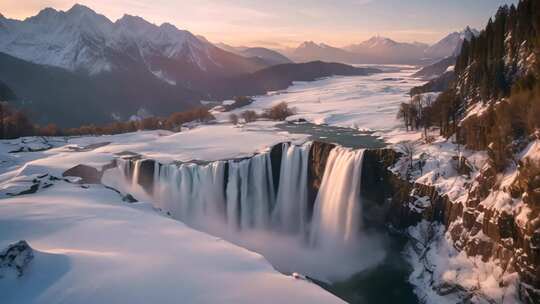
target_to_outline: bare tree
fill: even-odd
[[[396,146],[399,152],[403,153],[406,158],[408,163],[409,169],[412,169],[413,165],[413,159],[416,152],[416,148],[413,142],[411,141],[403,141],[399,143]]]
[[[283,121],[284,120],[289,116],[296,114],[296,110],[288,107],[287,103],[283,102],[280,103],[275,105],[270,108],[265,110],[263,115],[267,118],[273,120]]]

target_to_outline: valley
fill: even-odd
[[[535,0],[520,0],[501,5],[480,30],[472,28],[489,5],[476,1],[467,11],[455,3],[389,3],[385,0],[336,4],[314,3],[291,20],[279,1],[261,4],[264,10],[239,1],[205,4],[182,3],[194,16],[205,17],[195,21],[181,9],[173,13],[211,39],[155,17],[165,7],[145,5],[145,17],[110,11],[118,2],[96,5],[100,12],[78,3],[67,9],[39,7],[39,13],[11,19],[0,14],[0,294],[2,303],[272,303],[537,304],[540,300],[540,8]],[[433,9],[444,9],[460,18],[458,31],[434,27]],[[396,37],[433,37],[429,43],[380,36],[382,21],[397,27],[382,32]],[[262,38],[286,30],[289,36],[273,43]],[[261,38],[244,44],[248,29]],[[232,39],[224,28],[242,28]],[[334,39],[332,43],[310,41],[310,37]],[[131,5],[130,13],[141,9],[143,2]],[[347,44],[332,45],[347,35]],[[355,23],[355,36],[345,29]],[[168,2],[169,11],[180,4]],[[289,34],[291,24],[300,31]]]

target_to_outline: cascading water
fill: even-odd
[[[155,162],[151,192],[137,184],[140,180],[142,160],[131,161],[119,160],[117,166],[127,180],[128,191],[136,194],[147,195],[157,208],[169,213],[173,217],[201,230],[209,232],[261,253],[283,272],[302,272],[323,280],[334,278],[343,278],[380,260],[385,255],[372,244],[370,252],[358,250],[361,211],[360,198],[360,184],[363,150],[355,150],[339,147],[332,149],[328,157],[320,188],[314,203],[312,217],[308,211],[308,174],[311,142],[300,146],[282,143],[280,170],[277,189],[274,184],[271,153],[264,153],[242,160],[217,161],[206,164],[187,163],[162,165]],[[347,260],[352,262],[338,266],[321,264],[321,260]],[[358,258],[362,255],[370,255],[363,258]]]
[[[225,194],[223,188],[224,178],[225,162],[219,161],[204,165],[200,165],[188,163],[178,165],[172,164],[158,167],[158,173],[154,175],[154,188],[153,195],[156,199],[156,204],[158,208],[168,211],[173,217],[188,223],[198,224],[205,221],[209,218],[216,220],[224,220],[225,200]]]
[[[347,246],[356,241],[360,226],[361,217],[360,192],[360,188],[363,154],[363,150],[353,150],[336,146],[330,153],[327,162],[323,178],[315,204],[310,237],[310,244],[313,246],[319,246],[331,249],[337,246]]]
[[[307,176],[309,153],[311,146],[309,143],[299,147],[292,145],[284,144],[282,154],[279,182],[276,205],[272,213],[272,226],[282,232],[289,233],[302,233],[306,232],[308,220],[307,215]]]
[[[226,190],[227,220],[230,228],[235,229],[265,229],[269,228],[270,212],[274,204],[274,190],[271,167],[271,162],[269,154],[261,154],[248,159],[240,161],[228,161],[229,170]]]

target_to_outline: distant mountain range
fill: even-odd
[[[358,63],[418,63],[428,50],[433,48],[433,55],[442,56],[444,47],[432,47],[419,43],[401,43],[382,37],[375,37],[362,43],[342,48],[307,42],[285,53],[259,47],[233,47],[223,44],[216,45],[201,37],[167,23],[157,26],[139,17],[126,15],[114,22],[83,5],[75,5],[65,12],[48,8],[25,20],[8,19],[0,14],[0,82],[3,91],[10,91],[14,103],[31,111],[36,121],[41,123],[55,122],[62,126],[77,126],[81,124],[106,122],[116,119],[122,120],[143,109],[155,115],[164,115],[198,106],[201,100],[225,99],[240,95],[261,94],[268,90],[283,89],[295,80],[309,80],[332,75],[364,75],[378,71],[371,69],[354,69],[350,66],[317,62],[305,65],[292,62],[320,61]],[[452,54],[470,34],[464,33],[458,36],[442,40]]]
[[[227,51],[187,31],[178,29],[170,24],[154,25],[139,17],[126,15],[114,22],[82,5],[75,5],[66,12],[48,8],[25,20],[13,20],[0,15],[0,81],[2,92],[13,92],[2,96],[30,112],[36,121],[42,123],[54,122],[62,126],[77,126],[82,124],[108,122],[114,119],[123,120],[142,109],[155,115],[165,115],[201,105],[199,101],[230,98],[236,95],[259,94],[266,93],[265,88],[283,89],[294,80],[312,79],[333,75],[351,75],[350,66],[314,63],[315,69],[308,69],[303,65],[295,65],[287,58],[274,51],[262,48],[246,48]],[[273,75],[283,70],[264,70],[269,67],[284,63],[288,75],[278,82]],[[358,69],[352,74],[363,75],[374,71],[366,69]]]
[[[68,12],[58,11],[51,8],[44,9],[37,15],[21,21],[0,17],[0,51],[18,58],[35,63],[59,67],[72,71],[81,71],[93,75],[103,72],[110,72],[142,66],[156,76],[172,84],[176,83],[189,87],[193,85],[197,78],[205,75],[226,76],[252,72],[266,66],[257,61],[227,52],[195,36],[188,31],[180,30],[170,24],[165,23],[159,26],[150,23],[139,17],[126,15],[114,22],[82,5],[75,5]]]
[[[280,64],[293,63],[293,61],[277,51],[266,48],[260,47],[235,47],[222,43],[217,43],[216,46],[222,49],[227,51],[244,57],[256,59],[260,60],[263,63],[269,65],[275,65]]]
[[[296,48],[282,50],[282,53],[296,62],[303,62],[317,60],[340,62],[358,64],[421,64],[432,63],[450,56],[456,56],[461,49],[461,46],[464,40],[469,40],[480,33],[476,30],[466,27],[463,31],[451,33],[436,43],[430,46],[427,44],[416,42],[411,43],[399,42],[393,40],[385,37],[375,36],[363,42],[357,44],[353,44],[342,48],[335,47],[322,43],[316,43],[312,41],[307,41],[301,44]]]

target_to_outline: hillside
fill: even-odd
[[[440,229],[419,225],[411,233],[424,240],[427,235],[431,238],[430,248],[419,249],[417,245],[412,246],[413,262],[418,263],[416,283],[432,290],[434,295],[427,293],[426,297],[439,297],[446,294],[455,295],[460,299],[477,299],[481,301],[506,303],[505,298],[517,298],[525,303],[538,303],[540,299],[540,236],[539,177],[540,171],[540,81],[540,67],[538,59],[540,52],[540,2],[532,0],[521,0],[517,6],[502,6],[479,35],[464,43],[455,67],[455,80],[435,99],[423,94],[413,94],[438,89],[429,87],[430,83],[443,82],[447,73],[422,87],[412,89],[411,103],[403,104],[399,115],[412,129],[423,129],[424,143],[414,147],[414,155],[393,169],[414,183],[410,190],[413,195],[409,202],[420,214],[420,218],[440,224],[442,229],[436,233],[428,229]],[[482,273],[488,269],[497,275],[498,291],[460,279],[468,276],[466,268],[471,266],[473,273]],[[434,262],[438,265],[457,262],[464,266],[453,278],[442,276],[442,266],[420,269]],[[448,261],[435,258],[452,251],[452,247],[457,250]],[[429,204],[422,204],[423,196],[428,197]],[[433,130],[439,131],[440,139],[434,137]]]
[[[294,63],[277,65],[258,71],[254,73],[226,79],[217,79],[215,83],[209,84],[214,90],[212,95],[220,99],[228,99],[235,96],[248,95],[258,95],[263,94],[269,91],[274,91],[284,89],[293,84],[294,81],[312,81],[321,78],[333,76],[365,76],[382,71],[374,68],[359,68],[344,64],[338,63],[330,63],[318,61],[303,63]]]
[[[456,57],[448,57],[443,59],[432,64],[426,66],[421,69],[412,76],[417,77],[424,79],[431,80],[440,76],[449,70],[449,68],[452,69],[456,61]]]
[[[157,115],[162,115],[196,106],[202,95],[197,92],[177,86],[170,85],[154,77],[149,71],[141,70],[137,73],[109,73],[93,76],[72,72],[61,68],[41,65],[28,62],[0,53],[0,80],[9,86],[19,99],[14,104],[26,110],[37,123],[46,123],[53,122],[61,126],[78,126],[83,124],[108,122],[114,120],[114,116],[125,119],[142,108],[146,109]]]

